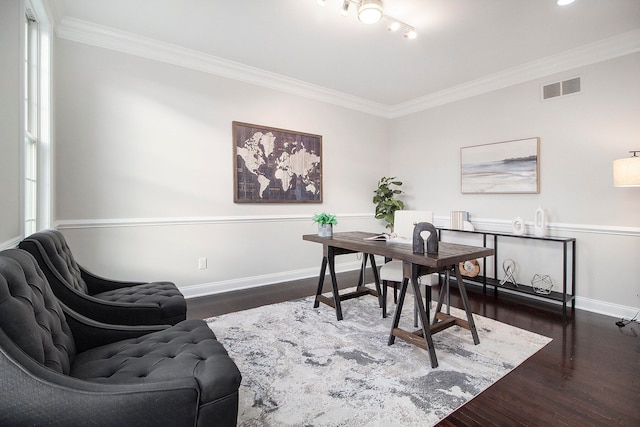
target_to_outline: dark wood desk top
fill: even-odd
[[[491,248],[486,248],[442,242],[439,242],[439,249],[437,255],[419,254],[413,254],[412,244],[364,240],[379,233],[374,233],[355,231],[353,232],[342,232],[334,233],[332,237],[320,237],[315,234],[303,235],[303,240],[320,243],[327,246],[382,256],[432,268],[439,269],[469,260],[493,255],[495,251]]]

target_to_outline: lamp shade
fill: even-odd
[[[366,24],[373,24],[381,20],[383,16],[383,6],[381,0],[362,0],[362,1],[358,9],[358,19],[362,22]]]
[[[640,156],[635,156],[634,152],[634,156],[626,158],[614,160],[613,165],[614,186],[619,187],[640,187]]]

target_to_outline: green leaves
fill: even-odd
[[[328,224],[337,225],[337,220],[335,216],[335,215],[330,214],[323,212],[319,214],[314,214],[313,219],[314,222],[320,224]]]
[[[386,228],[393,229],[394,217],[395,210],[404,209],[404,203],[400,200],[395,199],[395,196],[401,194],[403,191],[392,186],[398,187],[404,184],[400,181],[396,181],[396,177],[382,177],[378,183],[378,187],[374,192],[373,203],[376,204],[375,213],[375,219],[384,219],[387,223]]]

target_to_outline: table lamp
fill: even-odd
[[[640,156],[638,156],[639,150],[629,151],[633,156],[626,158],[614,160],[613,165],[613,170],[614,186],[619,187],[640,187]]]

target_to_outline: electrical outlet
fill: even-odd
[[[199,258],[198,263],[198,268],[201,270],[207,269],[207,258],[205,257],[201,258]]]

